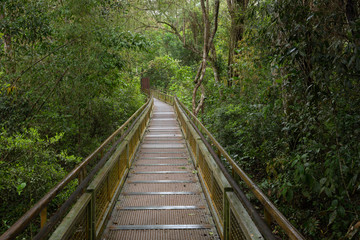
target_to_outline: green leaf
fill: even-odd
[[[331,206],[332,208],[336,208],[338,205],[338,200],[336,199],[332,201]]]
[[[345,211],[344,207],[340,205],[337,209],[338,214],[342,217],[345,216]]]
[[[327,178],[323,178],[320,180],[320,184],[323,185],[324,185],[327,180]]]
[[[337,214],[337,211],[333,211],[330,215],[328,226],[333,223],[336,218]]]
[[[329,198],[330,196],[331,198],[332,194],[329,188],[325,187],[324,189],[325,193]]]
[[[22,183],[18,185],[17,185],[16,189],[17,187],[17,191],[18,195],[20,195],[25,187],[26,187],[26,183],[24,182]]]

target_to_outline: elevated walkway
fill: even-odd
[[[265,240],[285,239],[304,240],[302,236],[251,179],[230,156],[200,121],[176,97],[154,90],[149,90],[148,101],[134,113],[131,117],[30,209],[0,237],[0,240],[19,239],[29,235],[34,240],[48,239],[55,240],[169,239],[184,239]],[[64,202],[55,209],[51,203],[72,184],[78,185]],[[250,202],[247,194],[258,200],[254,207],[254,201]],[[38,229],[32,228],[32,224],[41,225]]]
[[[116,239],[213,239],[219,238],[193,164],[178,122],[173,107],[155,99],[154,103],[153,114],[120,195],[114,208],[113,212],[101,239],[111,240]]]

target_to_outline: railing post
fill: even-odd
[[[232,176],[236,182],[237,183],[239,183],[240,179],[239,175],[237,174],[234,168],[232,170]]]
[[[140,124],[139,125],[139,126],[137,130],[138,134],[138,142],[140,145],[141,135],[142,131],[141,133],[141,127],[142,123]]]
[[[111,197],[110,184],[110,178],[109,174],[107,174],[106,179],[105,178],[107,189],[107,193],[108,199],[106,200],[111,201]]]
[[[104,158],[103,157],[104,149],[102,148],[100,152],[100,159]]]
[[[199,153],[200,151],[198,142],[202,140],[201,139],[200,137],[196,139],[194,137],[194,141],[196,145],[196,149],[195,154],[196,155],[195,158],[195,165],[197,169],[199,166]]]
[[[118,161],[117,159],[118,165],[118,170],[117,168],[119,182],[120,184],[121,175],[122,171],[121,173],[121,152],[119,156],[118,157]]]
[[[224,190],[224,214],[223,219],[224,227],[223,225],[224,240],[229,240],[230,221],[230,204],[227,193],[226,188]]]
[[[90,190],[92,191],[88,193],[91,193],[90,210],[90,238],[91,240],[95,240],[96,238],[96,206],[95,202],[96,200],[95,195],[95,191],[94,190]]]
[[[91,198],[90,201],[88,204],[86,211],[86,218],[87,230],[88,238],[89,240],[93,240],[92,235],[91,217]]]
[[[80,170],[78,178],[78,184],[79,186],[81,182],[85,179],[87,172],[86,167],[84,167]]]
[[[217,155],[219,158],[220,160],[222,155],[220,149],[217,149]]]
[[[127,141],[126,148],[126,156],[127,162],[126,164],[128,169],[130,169],[130,141],[126,140]]]
[[[270,227],[272,222],[272,217],[271,215],[265,207],[264,209],[264,219],[267,225]]]
[[[47,207],[48,206],[44,207],[40,213],[40,227],[43,228],[47,221]]]

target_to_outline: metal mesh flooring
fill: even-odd
[[[198,239],[219,239],[198,179],[181,131],[172,106],[155,99],[153,114],[146,132],[116,205],[107,226],[101,239],[105,240],[124,239]]]

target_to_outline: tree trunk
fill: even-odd
[[[206,71],[207,64],[210,48],[213,44],[213,41],[217,30],[218,24],[218,17],[220,1],[219,0],[215,0],[214,9],[214,27],[212,32],[210,33],[211,29],[209,17],[209,0],[207,2],[205,6],[205,0],[201,0],[201,6],[203,18],[204,34],[204,38],[203,36],[204,42],[202,56],[202,60],[196,76],[194,80],[195,85],[194,87],[192,99],[192,109],[195,116],[196,116],[203,105],[205,100],[205,89],[202,85]],[[202,92],[199,103],[197,105],[196,95],[197,97],[197,90],[201,87]]]
[[[239,41],[242,39],[244,30],[244,16],[246,8],[247,8],[248,2],[247,0],[227,0],[228,9],[230,16],[231,21],[230,34],[229,44],[228,63],[228,86],[232,85],[233,80],[237,75],[233,67],[234,61],[235,56],[236,54],[235,50]]]
[[[4,51],[6,59],[5,67],[5,73],[10,74],[15,72],[15,69],[12,63],[13,63],[12,56],[12,39],[10,34],[5,30],[4,33],[3,37],[4,47]],[[4,21],[3,20],[5,17],[4,13],[0,13],[0,21]]]

